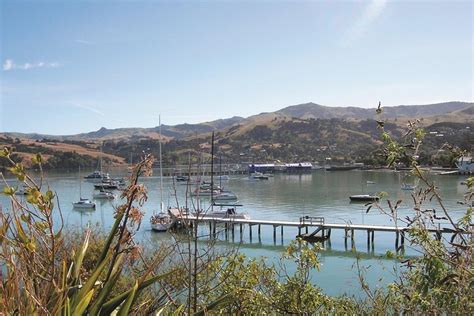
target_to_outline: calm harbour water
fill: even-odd
[[[298,221],[301,216],[323,216],[328,223],[342,223],[388,225],[394,225],[389,217],[374,209],[367,214],[364,204],[349,203],[349,195],[374,193],[384,191],[388,193],[388,198],[394,201],[403,200],[399,210],[399,216],[404,217],[411,214],[410,207],[412,201],[411,192],[399,189],[403,182],[413,183],[413,178],[407,177],[407,173],[387,171],[341,171],[333,172],[317,171],[310,174],[293,175],[278,174],[266,181],[252,181],[243,176],[234,176],[228,181],[222,181],[222,185],[237,194],[243,207],[236,209],[247,213],[254,219]],[[366,274],[367,281],[373,286],[382,286],[394,280],[399,269],[397,262],[382,257],[387,250],[394,250],[394,234],[376,232],[374,247],[368,249],[366,232],[356,232],[354,251],[348,241],[348,250],[345,245],[342,230],[333,230],[330,244],[324,243],[325,250],[321,254],[321,271],[313,275],[314,282],[330,295],[344,294],[362,296],[355,265],[357,253],[361,258],[361,265],[369,268]],[[79,173],[66,173],[50,172],[46,174],[48,186],[57,193],[64,220],[66,226],[84,230],[89,224],[100,225],[104,230],[111,227],[113,220],[114,205],[120,204],[120,198],[113,201],[96,201],[97,207],[95,211],[87,212],[74,210],[71,204],[79,199]],[[251,257],[263,256],[273,263],[281,256],[285,246],[297,235],[297,228],[284,228],[283,239],[278,228],[276,241],[273,240],[273,228],[262,226],[262,234],[259,240],[255,226],[252,241],[249,240],[248,227],[244,231],[241,243],[238,227],[235,232],[235,242],[225,240],[223,234],[218,245],[227,246],[236,244],[240,251]],[[154,176],[142,179],[149,192],[149,197],[143,208],[145,215],[136,239],[150,247],[162,241],[168,241],[172,237],[167,233],[155,233],[149,229],[149,218],[159,206],[160,197],[159,184],[159,177]],[[466,176],[433,176],[431,178],[441,190],[445,205],[455,219],[461,216],[466,208],[456,202],[463,200],[466,186],[459,184]],[[176,185],[176,195],[171,178],[164,178],[163,196],[165,205],[176,206],[176,200],[182,206],[185,202],[186,185]],[[93,184],[82,180],[82,196],[92,198]],[[8,199],[4,196],[0,196],[0,202],[4,210],[8,210],[10,206]],[[111,171],[112,176],[123,176],[126,172],[122,170]],[[413,255],[417,252],[406,246],[406,255]],[[15,180],[7,180],[9,184],[16,185]],[[203,207],[207,206],[209,202],[203,201]],[[203,226],[203,232],[207,232],[207,226]],[[382,200],[381,205],[386,207],[386,202]],[[366,184],[372,180],[375,184]]]

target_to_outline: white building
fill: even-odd
[[[474,162],[471,156],[466,156],[458,159],[458,161],[456,164],[458,168],[459,173],[462,174],[474,174]]]

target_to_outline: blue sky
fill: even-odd
[[[351,106],[374,107],[381,99],[384,105],[421,104],[456,100],[473,102],[473,5],[471,1],[181,1],[2,1],[0,21],[1,98],[0,103],[0,131],[35,132],[55,134],[70,134],[106,128],[157,126],[159,113],[164,124],[193,123],[234,116],[246,116],[280,109],[289,105],[310,102],[331,106]]]

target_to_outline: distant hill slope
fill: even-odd
[[[276,122],[288,121],[294,119],[329,119],[336,118],[350,120],[362,120],[374,118],[375,108],[368,109],[357,107],[330,107],[312,103],[306,103],[287,107],[274,112],[257,114],[247,118],[235,117],[196,124],[181,124],[172,126],[162,125],[162,134],[165,139],[185,139],[189,137],[197,137],[202,134],[206,134],[212,131],[224,131],[235,126],[239,126],[238,133],[242,134],[258,125],[274,126]],[[388,107],[384,107],[384,117],[391,119],[398,118],[402,121],[409,118],[422,117],[431,123],[440,121],[459,122],[468,122],[474,119],[474,103],[464,102],[447,102],[438,104],[418,105],[404,105]],[[139,139],[143,138],[150,139],[155,139],[159,138],[158,127],[146,128],[126,128],[108,129],[103,127],[97,131],[74,135],[56,136],[37,134],[2,133],[9,137],[39,140],[44,139],[93,141]]]
[[[343,107],[329,107],[311,103],[306,103],[287,107],[276,112],[287,116],[299,118],[320,118],[324,119],[337,118],[345,118],[362,119],[373,118],[375,114],[375,108]],[[388,106],[384,106],[383,109],[384,116],[388,118],[411,117],[426,117],[447,114],[456,111],[468,109],[472,109],[474,107],[474,103],[462,102],[447,102],[442,103],[423,105],[410,105]]]

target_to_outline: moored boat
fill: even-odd
[[[416,187],[416,185],[404,183],[402,183],[401,188],[403,190],[414,190]]]
[[[110,199],[112,200],[116,198],[116,195],[113,193],[112,192],[101,189],[99,192],[93,194],[93,198],[96,199]]]
[[[95,203],[86,198],[79,198],[81,199],[77,202],[74,202],[73,205],[74,208],[81,209],[95,209],[96,205]]]
[[[163,211],[162,211],[150,217],[150,223],[152,230],[159,232],[164,232],[166,231],[172,226],[173,222],[171,216]]]
[[[264,173],[259,172],[255,172],[250,174],[249,178],[255,180],[268,180],[269,178],[269,176],[267,175],[262,174]]]
[[[378,201],[379,199],[379,197],[375,195],[363,194],[359,195],[354,195],[350,196],[350,200],[355,202],[357,201],[361,202],[374,201]]]
[[[238,199],[237,195],[234,193],[230,191],[223,191],[213,196],[213,200],[216,201],[234,201]]]

